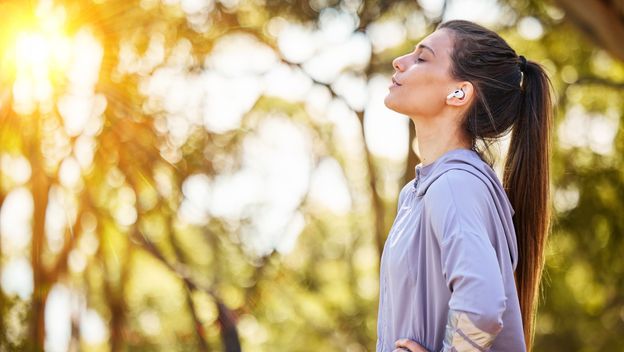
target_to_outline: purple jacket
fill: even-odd
[[[495,172],[474,150],[456,149],[447,152],[430,164],[415,166],[416,177],[402,188],[399,197],[397,214],[383,249],[380,270],[380,298],[379,302],[377,352],[392,352],[397,339],[408,338],[417,342],[430,351],[469,351],[526,352],[520,309],[514,278],[518,257],[517,244],[512,219],[514,211]]]

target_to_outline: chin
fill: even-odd
[[[388,108],[396,111],[395,108],[395,101],[394,103],[390,93],[384,98],[384,105]]]
[[[404,114],[403,109],[401,109],[400,105],[397,105],[397,102],[392,99],[393,98],[389,96],[391,95],[387,95],[384,100],[384,105],[391,110],[392,110],[398,113]]]

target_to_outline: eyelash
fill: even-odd
[[[416,62],[423,62],[426,61],[420,58],[417,58]]]

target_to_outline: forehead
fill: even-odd
[[[437,54],[438,52],[447,54],[451,52],[453,44],[452,36],[450,30],[444,28],[435,31],[423,39],[420,43],[427,46],[432,48]]]

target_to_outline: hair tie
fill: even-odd
[[[526,69],[527,60],[526,59],[524,56],[520,55],[519,57],[520,63],[520,68],[523,73]]]
[[[524,78],[525,73],[524,72],[526,69],[527,60],[526,59],[524,56],[520,55],[519,57],[520,63],[520,75],[521,75],[520,79],[520,83],[519,85],[522,90]]]

